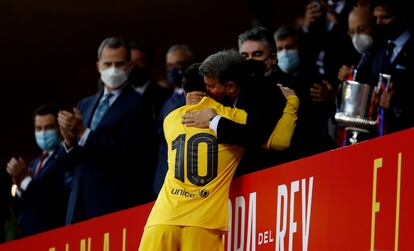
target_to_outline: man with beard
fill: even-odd
[[[59,111],[58,120],[64,141],[62,152],[66,153],[64,157],[74,165],[71,192],[69,199],[66,219],[66,223],[69,224],[99,216],[148,202],[154,199],[151,187],[155,163],[154,128],[152,124],[151,116],[147,109],[142,96],[135,91],[127,81],[131,65],[128,47],[124,40],[116,37],[105,38],[98,50],[98,60],[96,64],[101,80],[104,84],[104,89],[95,95],[90,96],[80,101],[77,107],[70,111]]]
[[[263,148],[281,117],[286,104],[286,98],[277,85],[264,81],[265,68],[263,62],[253,61],[246,61],[242,55],[237,55],[237,51],[222,53],[216,53],[206,59],[200,67],[200,73],[204,76],[207,92],[212,98],[225,105],[239,108],[245,110],[248,114],[246,125],[242,125],[226,118],[220,116],[208,109],[193,113],[189,112],[184,115],[183,121],[187,126],[191,126],[211,129],[217,133],[217,139],[219,143],[233,144],[245,147],[246,151],[237,173],[240,174],[271,166],[282,157],[274,151],[270,150],[272,147],[265,149]],[[223,65],[226,57],[232,57],[237,58],[239,63]],[[231,80],[228,76],[232,76]]]

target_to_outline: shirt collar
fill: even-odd
[[[104,95],[108,93],[111,93],[112,95],[109,99],[109,104],[112,105],[114,101],[118,98],[122,91],[122,89],[116,89],[111,91],[107,91],[106,87],[104,90],[103,96]]]
[[[148,80],[144,85],[140,86],[134,87],[135,91],[143,95],[150,83],[150,80]]]
[[[411,35],[411,32],[410,31],[406,31],[393,41],[392,41],[395,45],[397,47],[403,47],[406,42],[407,42]]]
[[[395,61],[394,60],[399,54],[405,44],[409,39],[411,37],[411,33],[410,31],[406,31],[393,41],[387,41],[389,42],[393,42],[395,45],[391,59],[391,62]]]
[[[184,93],[184,89],[179,87],[177,87],[174,89],[174,93],[181,95],[185,94]]]

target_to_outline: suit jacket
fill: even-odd
[[[57,150],[49,157],[49,158],[36,176],[32,176],[32,180],[25,191],[23,192],[19,202],[21,211],[18,217],[18,224],[20,231],[20,236],[27,236],[62,226],[64,226],[67,203],[69,191],[69,183],[70,176],[65,170],[65,164],[59,156]],[[35,168],[38,166],[40,157],[36,157],[29,165],[33,175],[36,172]]]
[[[244,110],[248,113],[246,125],[239,124],[225,118],[220,119],[217,130],[217,139],[219,143],[234,144],[242,146],[247,149],[238,168],[236,175],[242,174],[256,170],[260,168],[269,167],[279,162],[279,155],[274,151],[266,150],[261,147],[269,138],[278,121],[283,114],[283,110],[286,104],[286,100],[276,83],[278,83],[284,74],[278,67],[269,79],[259,75],[251,79],[241,87],[241,91],[236,102],[236,107]]]
[[[165,176],[168,170],[167,155],[168,149],[167,144],[165,140],[163,128],[163,123],[166,116],[172,111],[184,105],[186,101],[185,94],[173,93],[169,99],[165,102],[161,110],[157,123],[157,130],[159,142],[158,155],[158,161],[153,184],[153,189],[155,194],[158,194],[161,189],[162,185],[163,185]]]
[[[151,187],[155,163],[156,152],[155,147],[155,134],[151,116],[145,104],[142,96],[134,91],[128,84],[102,118],[95,131],[91,131],[84,146],[76,146],[68,155],[68,160],[74,163],[74,174],[68,208],[66,223],[87,219],[148,202],[154,199]],[[89,127],[95,110],[103,93],[102,91],[96,95],[91,96],[80,101],[78,108],[82,115],[84,124]]]
[[[413,108],[414,104],[413,100],[414,86],[414,77],[413,73],[414,67],[414,37],[412,33],[411,36],[404,45],[399,53],[392,63],[389,65],[388,72],[391,76],[391,80],[393,83],[392,89],[395,91],[391,99],[391,105],[390,109],[385,109],[384,119],[385,123],[386,133],[390,133],[409,128],[414,126],[414,112]],[[372,68],[372,79],[371,84],[376,85],[378,81],[378,78],[386,51],[386,46],[384,45],[381,49],[380,47],[374,57]]]
[[[171,95],[172,93],[172,89],[163,88],[155,82],[150,80],[150,81],[144,93],[143,94],[146,104],[147,103],[148,107],[151,111],[154,120],[157,119],[163,106],[163,105],[166,101]]]

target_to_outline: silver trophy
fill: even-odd
[[[367,138],[369,134],[375,127],[377,123],[372,113],[373,105],[373,98],[375,95],[376,89],[369,85],[352,80],[348,80],[342,83],[342,96],[341,103],[338,110],[335,115],[335,119],[338,125],[345,128],[346,137],[343,145],[353,144]]]

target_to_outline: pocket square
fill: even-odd
[[[394,67],[398,70],[404,70],[408,68],[404,65],[398,64]]]

